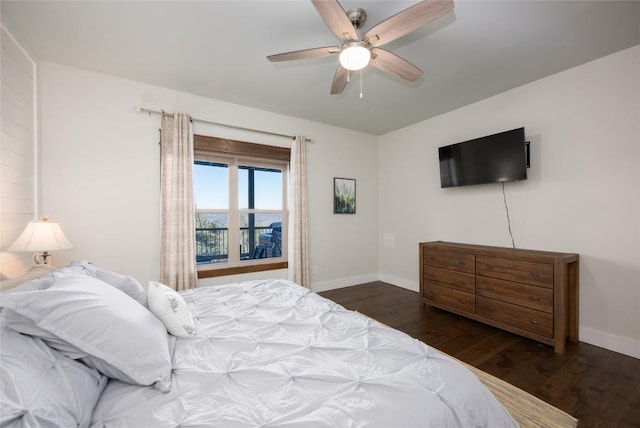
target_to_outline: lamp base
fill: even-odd
[[[33,260],[35,265],[37,266],[42,265],[46,265],[53,266],[53,256],[51,253],[44,251],[46,252],[39,253],[35,253],[33,256]]]

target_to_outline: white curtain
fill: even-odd
[[[292,143],[291,154],[291,170],[293,185],[293,251],[293,270],[292,280],[297,283],[305,287],[310,288],[310,281],[308,239],[307,186],[306,163],[306,138],[303,136],[297,136]]]
[[[197,273],[195,265],[194,207],[192,174],[193,168],[193,137],[190,116],[181,113],[171,114],[163,113],[161,119],[161,232],[160,255],[160,282],[178,291],[197,287]]]

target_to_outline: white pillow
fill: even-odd
[[[150,280],[147,290],[147,301],[149,310],[161,320],[170,334],[180,337],[192,336],[196,334],[195,324],[191,313],[184,299],[176,291],[161,283]]]
[[[108,380],[104,375],[82,363],[68,358],[37,338],[20,334],[7,328],[0,328],[0,377],[2,384],[0,391],[0,427],[76,427],[85,428],[90,425],[93,410]]]
[[[94,277],[111,285],[127,294],[142,305],[146,307],[146,292],[140,283],[134,278],[130,276],[121,274],[114,272],[106,271],[94,263],[86,261],[75,261],[58,271],[59,274],[84,275]]]
[[[140,385],[153,385],[163,391],[169,390],[171,379],[171,346],[175,344],[160,321],[149,311],[123,292],[100,280],[87,276],[76,276],[66,275],[57,278],[50,288],[39,291],[18,292],[3,294],[0,304],[3,308],[4,322],[6,326],[21,333],[41,338],[51,346],[71,358],[78,359],[108,376],[128,383]]]

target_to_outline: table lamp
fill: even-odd
[[[59,250],[70,249],[74,247],[64,234],[59,223],[47,221],[50,217],[46,216],[40,221],[34,221],[30,222],[22,233],[18,238],[6,251],[25,252],[36,252],[33,257],[34,265],[43,265],[41,264],[53,265],[53,255],[49,252]]]

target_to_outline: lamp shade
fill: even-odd
[[[30,222],[22,233],[18,238],[7,250],[12,251],[36,252],[41,251],[45,252],[50,251],[69,249],[73,248],[72,244],[65,235],[59,223],[45,220]]]

